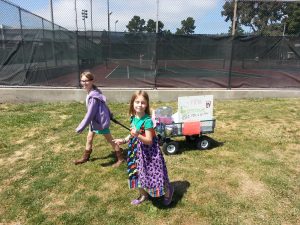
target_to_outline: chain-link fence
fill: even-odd
[[[95,12],[98,5],[91,1],[85,1],[84,5],[78,3],[83,1],[68,1],[70,12],[67,17],[69,24],[67,29],[52,23],[48,20],[12,4],[5,0],[0,0],[0,63],[0,85],[37,86],[52,86],[79,87],[79,74],[84,70],[90,70],[97,76],[97,86],[108,87],[123,87],[158,88],[162,87],[201,88],[300,88],[300,40],[299,1],[224,1],[213,15],[223,21],[229,20],[223,28],[213,28],[216,32],[212,34],[200,32],[205,28],[191,30],[187,22],[178,27],[164,22],[163,18],[169,15],[158,0],[142,7],[151,11],[149,15],[158,16],[157,7],[160,3],[159,20],[165,24],[164,28],[148,23],[133,25],[127,22],[128,30],[120,32],[121,20],[114,20],[113,14],[117,14],[120,2],[114,0],[106,1],[100,13],[103,17],[98,24],[99,16],[91,16],[90,12]],[[59,21],[60,10],[54,0],[53,11],[54,21]],[[129,22],[133,15],[146,15],[135,7],[133,14],[129,18]],[[182,15],[197,17],[201,13],[195,14],[193,10],[184,14],[184,9]],[[78,20],[81,9],[90,7],[90,11],[86,10],[82,16],[82,20]],[[210,19],[208,26],[214,27],[214,20]],[[140,32],[128,32],[129,28]],[[131,1],[125,6],[130,7]],[[111,28],[110,22],[116,27]],[[171,5],[168,10],[172,10]],[[83,27],[79,24],[83,22]]]

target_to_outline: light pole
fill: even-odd
[[[108,22],[109,20],[108,25],[108,31],[110,32],[111,31],[110,26],[110,17],[112,13],[111,11],[108,15]]]
[[[110,32],[110,16],[112,13],[111,11],[110,13],[109,4],[109,0],[107,0],[107,7],[108,21],[108,32]]]
[[[158,26],[159,12],[159,0],[156,0],[157,6],[157,10],[156,14],[157,12],[156,17],[156,33],[158,33]]]
[[[85,37],[85,46],[86,44],[86,22],[85,21],[87,17],[88,19],[88,12],[87,14],[88,11],[84,9],[82,11],[82,20],[84,21],[84,25]]]
[[[50,5],[51,15],[52,31],[52,39],[53,37],[52,44],[52,53],[54,58],[55,64],[56,65],[57,65],[57,61],[55,53],[55,48],[54,44],[55,40],[54,23],[53,8],[53,4],[52,0],[50,0]]]
[[[93,7],[92,2],[92,0],[90,0],[90,4],[91,10],[90,8],[91,12],[90,11],[91,19],[91,39],[93,42],[93,25],[92,12]]]
[[[110,41],[111,43],[110,36],[110,16],[112,13],[111,11],[110,13],[109,4],[109,0],[107,0],[107,8],[108,24],[108,58],[111,58],[111,45]]]
[[[115,33],[116,31],[116,25],[118,22],[118,20],[116,20],[115,23]]]
[[[53,10],[53,4],[52,0],[50,0],[50,4],[51,16],[51,20],[53,29],[54,31],[54,23]]]
[[[74,7],[75,5],[75,20],[76,32],[78,32],[78,27],[77,14],[77,0],[75,0],[74,5],[75,3]]]
[[[77,10],[77,0],[74,0],[75,14],[75,18],[76,34],[76,47],[77,63],[78,79],[78,87],[80,87],[80,67],[79,52],[78,35],[78,25]]]

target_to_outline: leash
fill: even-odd
[[[111,119],[110,117],[111,121],[112,121],[116,124],[120,125],[121,126],[129,131],[130,131],[130,128],[124,125],[118,121],[113,117],[113,114],[111,114]]]

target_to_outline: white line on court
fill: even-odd
[[[177,74],[175,73],[180,73],[174,70],[169,69],[165,69],[166,71],[171,72]]]
[[[118,65],[104,78],[106,79],[120,66]]]

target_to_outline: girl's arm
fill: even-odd
[[[97,112],[97,99],[91,98],[90,100],[86,114],[84,118],[81,122],[76,129],[77,134],[78,133],[81,133],[90,123],[95,116]]]
[[[129,135],[123,139],[118,138],[120,139],[115,139],[112,141],[118,145],[125,144],[128,142],[131,135]]]
[[[139,133],[139,132],[134,129],[131,130],[131,135],[138,138],[141,141],[145,144],[148,145],[152,145],[152,138],[153,140],[152,130],[150,130],[154,128],[150,128],[150,129],[145,130],[145,136],[144,136],[140,134]]]

